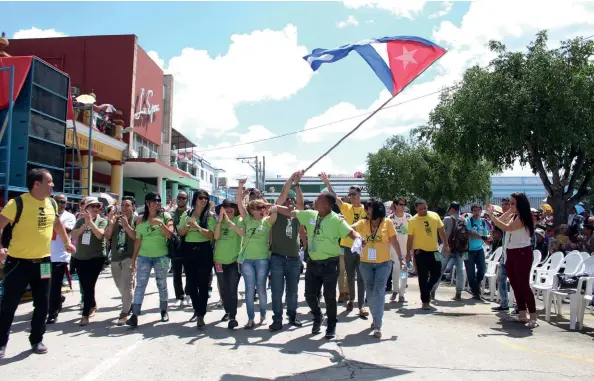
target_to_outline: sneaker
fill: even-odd
[[[137,315],[133,314],[132,315],[126,322],[126,325],[133,327],[137,327],[138,325],[138,319]]]
[[[167,311],[165,310],[161,310],[161,321],[164,322],[168,322],[169,320],[169,316]]]
[[[193,322],[197,320],[198,318],[198,316],[195,312],[191,318],[190,318],[189,322]]]
[[[228,321],[229,319],[229,314],[227,313],[225,313],[222,318],[221,321],[222,322]]]
[[[244,327],[244,329],[253,329],[255,327],[255,323],[254,320],[248,320],[247,324]]]
[[[378,329],[374,329],[374,337],[379,339],[380,338],[382,337],[381,329],[377,328]]]
[[[215,308],[222,308],[223,306],[223,302],[221,299],[215,306]]]
[[[44,354],[48,352],[48,348],[41,342],[31,346],[33,353],[38,354]]]
[[[185,299],[178,299],[177,303],[176,304],[177,307],[180,308],[184,308],[185,306]]]
[[[462,300],[461,293],[462,292],[456,292],[455,297],[452,299],[455,301],[460,301]]]
[[[272,331],[277,331],[282,330],[283,326],[283,325],[281,321],[275,321],[269,326],[269,330]]]
[[[404,296],[400,296],[398,300],[398,303],[405,303],[405,299]]]
[[[347,303],[346,310],[347,312],[351,312],[353,309],[353,301],[348,301]]]
[[[81,326],[87,326],[89,323],[89,317],[82,317],[78,325]]]
[[[321,329],[321,321],[314,321],[312,327],[312,331],[310,332],[315,335],[320,333]]]
[[[365,307],[359,309],[359,316],[364,318],[370,315],[369,314],[369,313]]]
[[[53,324],[57,322],[57,316],[49,316],[46,322],[46,324]]]
[[[126,314],[120,314],[120,315],[116,324],[118,326],[122,326],[126,324],[127,316]]]
[[[201,329],[205,327],[205,323],[203,317],[197,317],[197,328]]]
[[[392,292],[392,294],[390,298],[391,303],[392,302],[396,301],[397,297],[397,292]]]
[[[473,294],[473,295],[472,299],[475,300],[479,301],[483,301],[483,300],[480,293],[478,294]]]
[[[429,303],[423,303],[422,305],[422,309],[425,310],[431,310],[431,307]]]
[[[327,327],[325,337],[326,339],[330,340],[336,337],[336,331],[335,327]]]
[[[300,321],[295,317],[291,317],[289,320],[289,324],[292,326],[297,327],[302,327],[303,323]]]
[[[0,346],[0,359],[6,358],[5,357],[6,353],[6,346],[2,346],[1,348]]]
[[[509,307],[498,306],[496,307],[491,308],[492,311],[497,312],[508,311],[509,309]]]
[[[237,326],[238,328],[238,324],[237,320],[233,319],[230,319],[228,325],[228,329],[232,330],[236,328]]]

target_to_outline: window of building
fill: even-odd
[[[200,174],[201,179],[204,180],[205,178],[204,174],[204,170],[201,169]]]
[[[214,184],[214,177],[211,173],[209,177],[211,178],[209,180],[211,184]]]

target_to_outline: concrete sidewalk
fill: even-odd
[[[494,304],[476,303],[465,293],[463,302],[451,301],[455,290],[446,285],[439,287],[435,311],[426,312],[421,309],[416,278],[411,278],[405,305],[386,302],[382,340],[375,339],[371,334],[370,321],[359,318],[355,311],[348,313],[340,306],[336,340],[328,341],[321,335],[311,336],[311,320],[303,297],[304,285],[300,283],[298,312],[304,324],[303,328],[286,327],[282,332],[270,333],[267,326],[248,331],[240,328],[232,332],[219,320],[225,312],[214,308],[219,299],[215,287],[206,319],[207,327],[199,332],[194,323],[188,323],[193,309],[170,308],[170,322],[161,324],[158,307],[158,297],[154,277],[149,283],[138,328],[116,327],[115,322],[119,313],[119,295],[108,272],[103,272],[97,287],[98,312],[87,327],[78,327],[80,294],[76,291],[68,295],[59,322],[50,326],[44,340],[50,351],[47,355],[33,355],[29,350],[27,334],[32,308],[31,302],[21,305],[16,315],[6,360],[0,360],[0,381],[44,380],[48,381],[137,380],[347,380],[427,379],[462,380],[470,377],[474,380],[557,380],[561,378],[590,379],[594,376],[594,319],[588,315],[585,331],[577,332],[568,331],[569,320],[554,318],[551,324],[541,321],[541,326],[532,332],[506,314],[495,315],[490,309]],[[242,302],[237,316],[241,327],[248,321]],[[172,299],[173,291],[170,277],[169,292]],[[564,305],[567,315],[570,306]],[[273,315],[269,312],[269,325]]]

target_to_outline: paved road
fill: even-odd
[[[0,381],[43,380],[47,381],[140,380],[248,380],[412,380],[464,380],[470,376],[475,380],[499,380],[520,379],[531,380],[592,379],[594,375],[594,329],[587,329],[581,333],[567,331],[569,321],[560,318],[549,325],[543,321],[538,329],[531,331],[507,317],[499,317],[490,312],[490,303],[459,302],[449,301],[455,291],[448,286],[439,287],[435,312],[421,311],[416,279],[411,279],[408,294],[409,303],[402,306],[387,303],[382,340],[373,338],[369,329],[370,321],[361,319],[339,307],[339,321],[336,340],[328,341],[321,335],[311,336],[308,309],[303,299],[303,279],[300,285],[299,314],[306,323],[301,329],[287,327],[283,332],[272,334],[264,327],[249,331],[241,329],[231,332],[219,320],[224,312],[213,307],[219,299],[215,289],[206,319],[206,329],[198,332],[194,324],[187,322],[192,314],[191,309],[171,310],[169,323],[161,323],[158,311],[158,296],[152,279],[144,302],[145,310],[138,328],[116,327],[114,322],[119,313],[117,292],[108,272],[104,272],[98,284],[98,302],[100,309],[89,326],[82,328],[76,325],[80,312],[77,306],[79,294],[75,292],[67,296],[66,307],[57,324],[49,327],[45,340],[51,352],[42,356],[30,354],[27,338],[32,305],[27,303],[20,306],[15,321],[6,359],[0,361]],[[241,306],[238,318],[241,327],[246,321],[245,307]],[[589,315],[587,324],[594,328],[594,319]]]

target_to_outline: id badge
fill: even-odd
[[[162,257],[160,260],[161,266],[164,268],[168,268],[169,266],[169,258],[167,257]]]
[[[312,241],[309,246],[309,252],[315,252],[316,250],[316,242],[315,238],[313,239],[312,240]]]
[[[467,260],[469,259],[469,255],[468,252],[465,252],[463,255],[463,260]]]
[[[41,263],[40,268],[40,278],[43,279],[47,279],[51,278],[51,264],[49,263]]]
[[[81,244],[85,245],[89,245],[90,244],[91,232],[89,231],[85,231],[82,236],[81,239]]]
[[[368,248],[367,255],[367,259],[370,261],[376,261],[377,259],[377,252],[375,248]]]
[[[221,263],[215,263],[215,272],[218,273],[223,273],[223,268]]]
[[[439,251],[435,251],[434,253],[434,257],[436,261],[441,261],[441,255]]]

